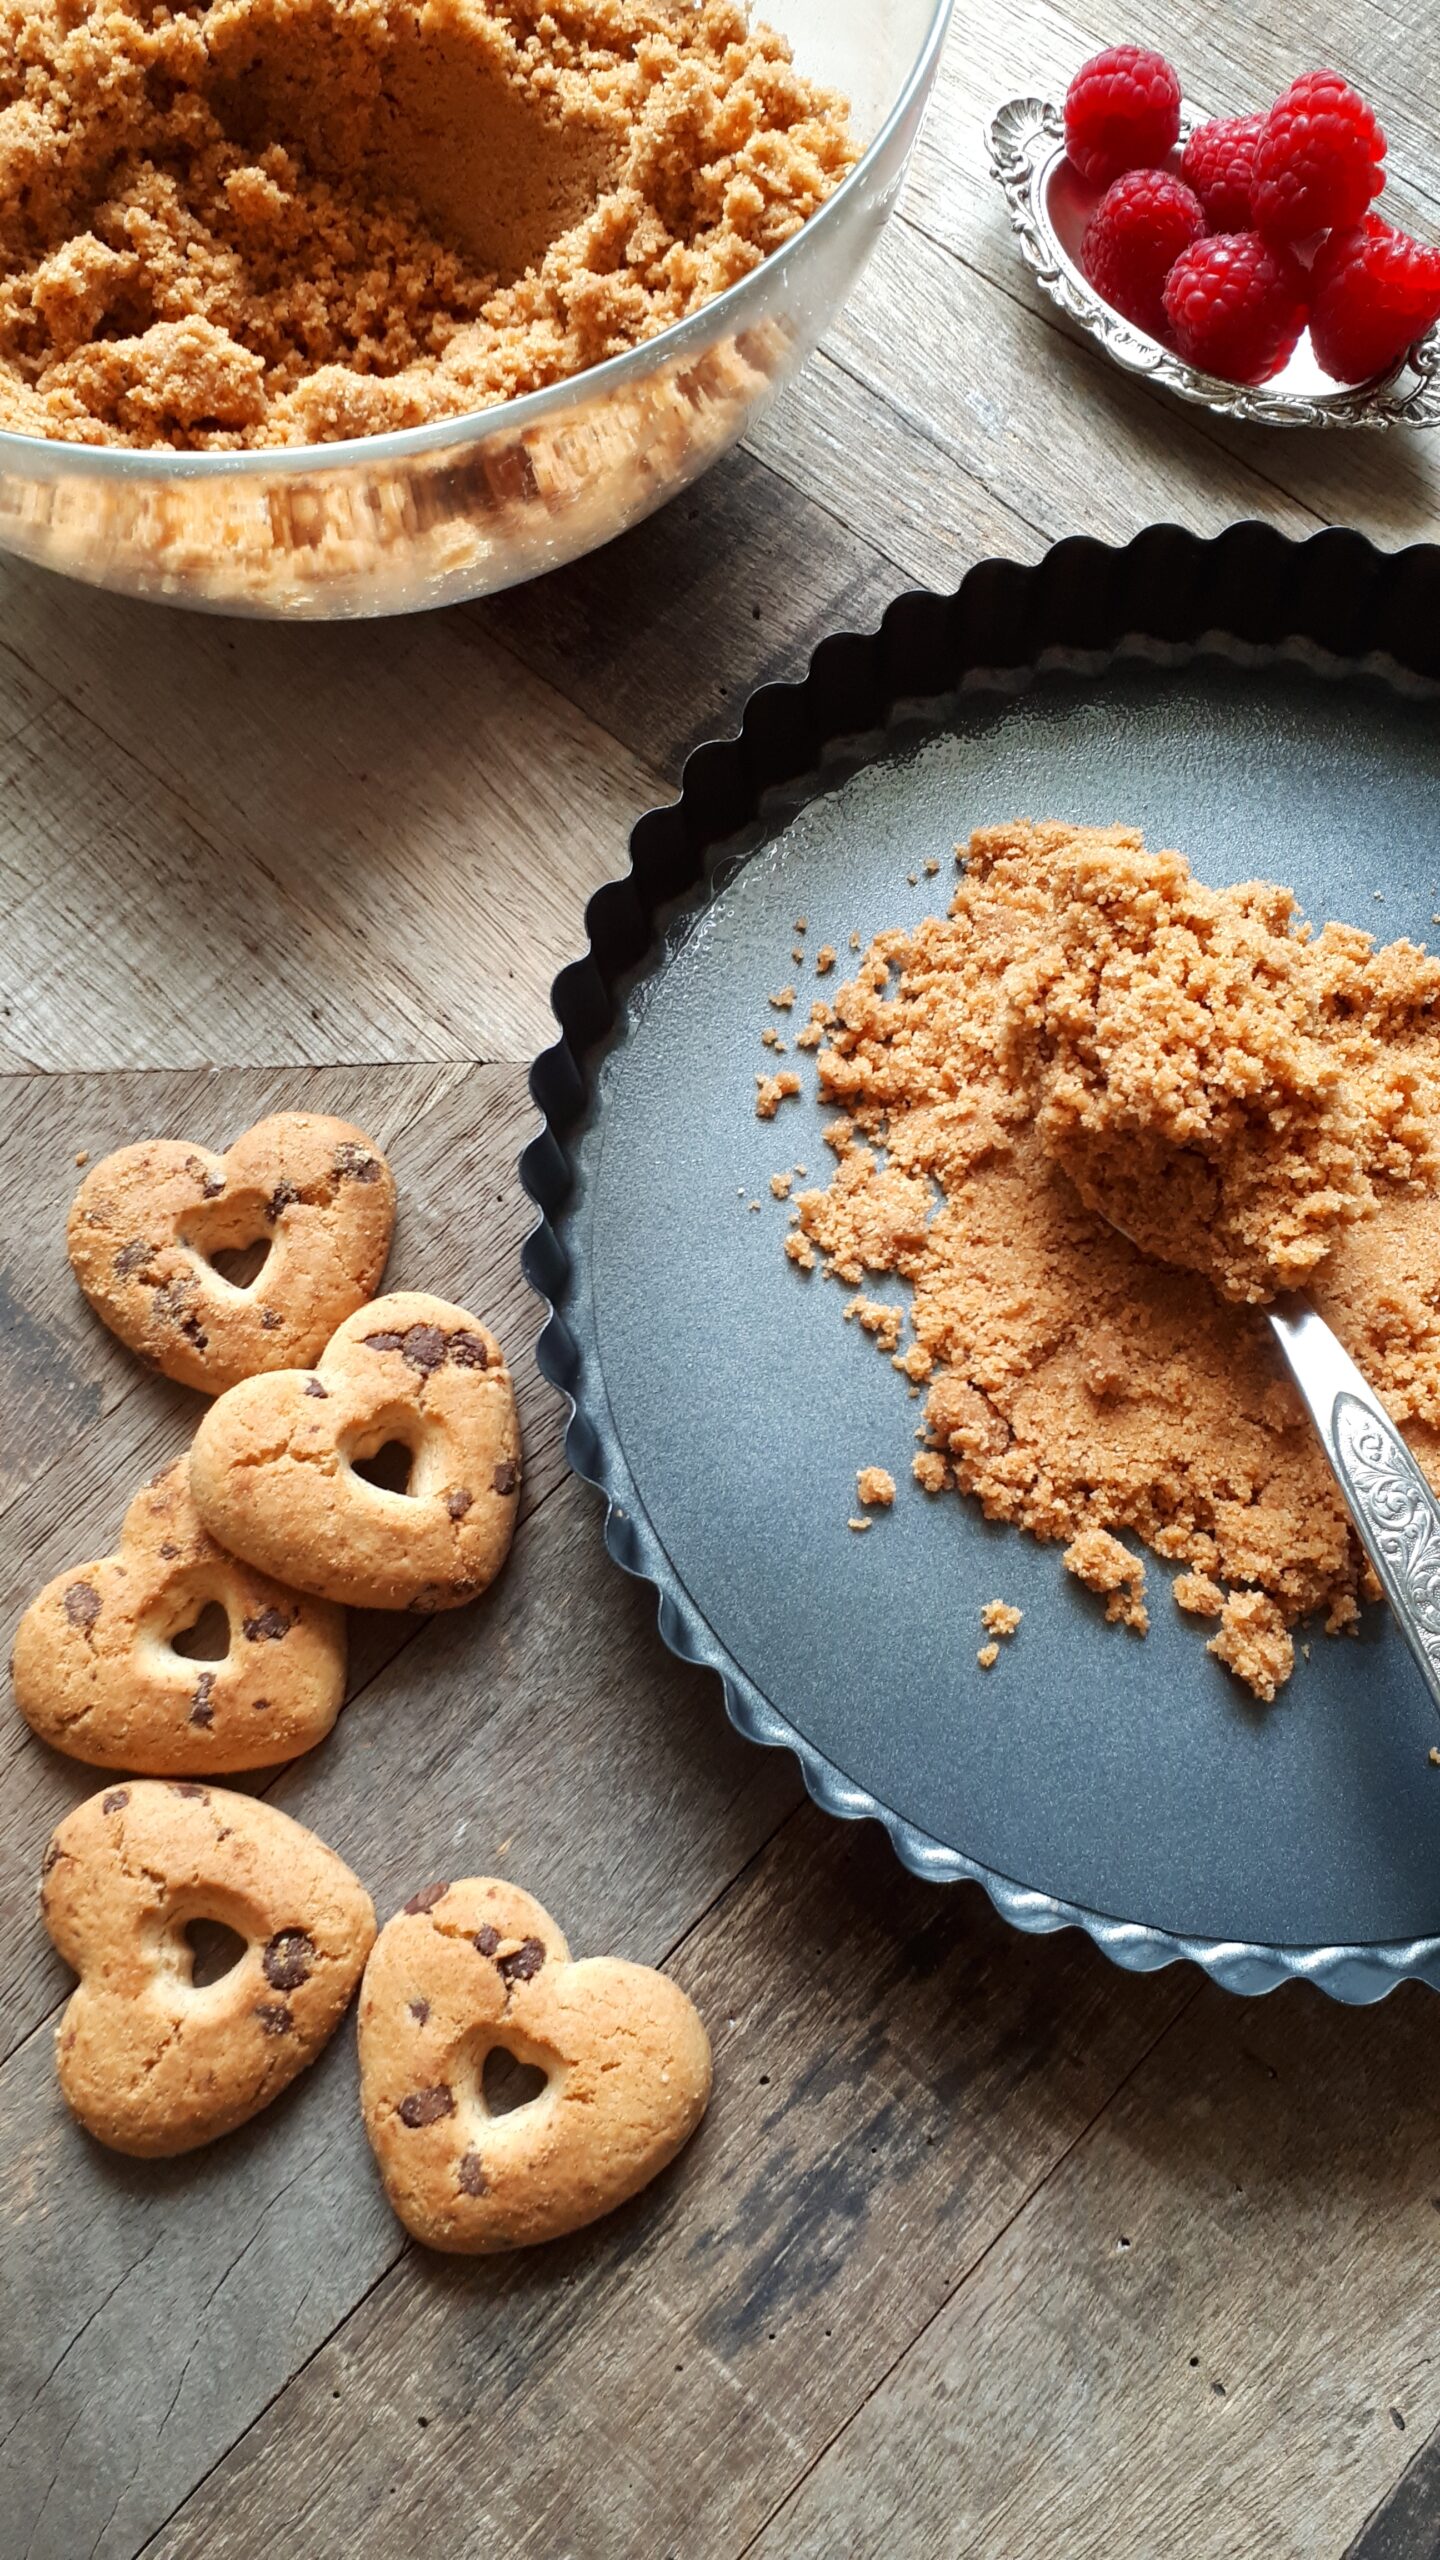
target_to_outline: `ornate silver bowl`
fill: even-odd
[[[1052,300],[1126,370],[1151,378],[1184,400],[1247,423],[1291,427],[1345,428],[1440,425],[1440,329],[1433,331],[1388,373],[1356,387],[1336,384],[1320,371],[1305,333],[1288,364],[1272,381],[1257,387],[1240,386],[1195,368],[1104,303],[1080,267],[1080,244],[1087,221],[1103,191],[1082,180],[1065,153],[1062,109],[1041,99],[1023,97],[1000,106],[987,127],[990,166],[1003,194],[1024,259]],[[1205,112],[1186,103],[1182,108],[1182,140],[1205,118]]]

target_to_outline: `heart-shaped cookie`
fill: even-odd
[[[64,2097],[81,2123],[102,2143],[135,2156],[166,2156],[190,2150],[238,2126],[270,2102],[321,2050],[343,2015],[374,1937],[373,1905],[355,1876],[315,1835],[263,1801],[186,1782],[137,1781],[112,1787],[75,1808],[53,1834],[42,1865],[41,1913],[59,1953],[81,1977],[56,2031],[57,2069]],[[201,1920],[221,1924],[246,1942],[238,1960],[216,1980],[197,1985],[186,1930]]]
[[[712,2080],[709,2042],[696,2009],[676,1984],[651,1968],[612,1959],[573,1960],[555,1922],[527,1893],[498,1879],[469,1879],[420,1891],[383,1929],[366,1968],[359,2011],[362,2111],[389,2202],[412,2236],[439,2250],[482,2254],[529,2245],[577,2230],[636,2193],[675,2157],[703,2117]],[[486,2064],[497,2051],[546,2076],[540,2094],[507,2112],[493,2113],[486,2096]]]
[[[218,1400],[203,1418],[191,1452],[191,1485],[199,1515],[222,1546],[295,1587],[353,1606],[435,1612],[463,1604],[488,1587],[508,1553],[517,1512],[520,1477],[519,1428],[510,1376],[495,1338],[463,1309],[420,1293],[397,1293],[375,1301],[346,1320],[312,1369],[246,1379]],[[378,1483],[357,1470],[383,1456],[396,1476]]]
[[[125,1515],[118,1554],[61,1573],[33,1600],[17,1628],[11,1668],[17,1704],[36,1733],[53,1746],[95,1766],[165,1775],[196,1775],[273,1765],[310,1749],[331,1729],[344,1694],[344,1617],[328,1603],[292,1591],[227,1554],[207,1533],[190,1498],[188,1458],[182,1458],[138,1491]],[[228,1621],[228,1648],[209,1657],[175,1651],[173,1642],[218,1608]]]
[[[177,1381],[215,1395],[246,1376],[309,1362],[346,1315],[369,1299],[383,1276],[395,1219],[394,1181],[382,1154],[360,1130],[336,1118],[285,1112],[255,1123],[222,1155],[182,1141],[152,1140],[111,1153],[88,1172],[69,1213],[68,1249],[76,1277],[99,1317],[128,1347]],[[214,1259],[264,1256],[252,1277],[242,1264],[228,1276]]]

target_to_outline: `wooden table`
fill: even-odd
[[[353,1115],[390,1148],[404,1196],[392,1275],[466,1300],[504,1335],[522,1381],[529,1475],[517,1552],[489,1602],[437,1623],[361,1622],[349,1706],[332,1740],[265,1790],[354,1861],[384,1914],[430,1874],[501,1869],[549,1902],[577,1945],[668,1964],[702,2004],[717,2050],[713,2113],[677,2170],[605,2226],[535,2256],[467,2266],[416,2253],[380,2199],[357,2117],[352,2033],[241,2135],[173,2165],[104,2155],[71,2128],[53,2086],[51,2028],[69,1984],[32,1912],[39,1846],[90,1780],[9,1723],[0,1831],[4,1962],[0,2177],[10,2237],[0,2370],[3,2560],[535,2554],[535,2560],[993,2560],[1320,2555],[1409,2560],[1440,2549],[1440,2028],[1420,1988],[1352,2013],[1299,1988],[1247,2005],[1183,1969],[1132,1980],[1079,1940],[1012,1936],[977,1891],[921,1888],[875,1835],[830,1824],[804,1801],[791,1763],[740,1744],[712,1686],[662,1649],[651,1599],[604,1559],[594,1499],[564,1472],[558,1410],[529,1363],[537,1312],[518,1275],[527,1060],[548,1039],[551,974],[581,946],[584,897],[625,864],[629,826],[760,680],[797,670],[826,631],[872,624],[895,591],[1081,530],[1120,539],[1150,521],[1352,522],[1394,546],[1434,530],[1440,456],[1421,439],[1267,435],[1187,414],[1110,371],[1029,288],[981,169],[977,117],[1001,95],[1049,88],[1117,32],[1168,44],[1194,96],[1249,107],[1317,59],[1362,79],[1435,228],[1434,0],[1291,0],[1281,29],[1239,0],[1156,0],[1140,29],[1085,0],[968,0],[902,211],[826,349],[746,451],[613,551],[494,605],[379,627],[273,630],[138,608],[17,569],[3,573],[3,780],[4,1583],[12,1617],[44,1577],[109,1546],[132,1486],[186,1443],[196,1400],[142,1374],[79,1304],[61,1244],[77,1156],[162,1131],[221,1144],[261,1110],[306,1105]]]

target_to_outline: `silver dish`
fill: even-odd
[[[864,157],[822,209],[773,257],[687,321],[576,378],[471,416],[344,443],[237,453],[180,453],[71,445],[0,432],[0,549],[86,581],[163,602],[254,616],[323,619],[385,615],[465,601],[521,582],[601,546],[679,493],[734,444],[805,359],[852,290],[897,197],[933,86],[954,0],[758,0],[757,13],[790,38],[798,65],[847,96]]]
[[[1305,332],[1288,365],[1272,381],[1257,387],[1243,387],[1197,369],[1114,311],[1095,291],[1078,262],[1084,228],[1103,191],[1082,181],[1065,154],[1062,109],[1038,98],[1021,98],[999,107],[987,127],[989,159],[1026,263],[1054,302],[1126,370],[1149,378],[1188,402],[1245,423],[1287,427],[1349,428],[1440,425],[1440,330],[1432,331],[1389,373],[1358,386],[1339,386],[1321,372]],[[1187,103],[1182,108],[1182,142],[1207,113]]]

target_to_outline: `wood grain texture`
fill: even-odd
[[[598,2560],[645,2552],[712,2560],[743,2550],[787,2482],[796,2480],[1057,2163],[1195,1989],[1181,1978],[1119,1978],[1082,1942],[1017,1946],[979,1895],[942,1892],[900,1875],[883,1840],[835,1826],[807,1807],[684,1942],[673,1968],[712,2023],[717,2091],[706,2127],[671,2176],[605,2227],[512,2265],[438,2266],[411,2251],[157,2543],[164,2560],[239,2560],[288,2530],[313,2560],[384,2560],[428,2537],[455,2551],[574,2552]],[[353,2448],[357,2388],[370,2432]],[[313,2494],[295,2496],[304,2447]]]
[[[878,1834],[828,1824],[801,1802],[794,1765],[739,1743],[712,1687],[661,1648],[650,1595],[608,1564],[593,1500],[564,1475],[561,1408],[535,1375],[516,1154],[533,1127],[523,1063],[550,1038],[549,980],[583,944],[585,898],[625,864],[629,827],[761,682],[797,675],[829,631],[872,627],[902,585],[951,586],[988,553],[1027,559],[1077,529],[1121,542],[1160,516],[1206,532],[1245,515],[1303,534],[1334,519],[1398,545],[1440,522],[1440,438],[1301,436],[1225,427],[1110,369],[1028,278],[984,164],[981,118],[1007,94],[1060,90],[1084,53],[1129,32],[1171,49],[1193,97],[1239,110],[1320,59],[1360,80],[1389,124],[1397,211],[1439,228],[1432,0],[1154,1],[1143,28],[1118,27],[1095,0],[970,0],[958,20],[901,208],[821,353],[730,460],[616,547],[505,597],[410,623],[283,630],[160,612],[0,565],[0,1601],[7,1627],[47,1575],[110,1544],[133,1484],[184,1446],[199,1400],[138,1370],[79,1301],[62,1250],[75,1159],[154,1132],[222,1142],[262,1111],[300,1103],[358,1118],[392,1153],[403,1205],[390,1276],[459,1297],[497,1327],[517,1371],[526,1441],[525,1517],[507,1574],[481,1605],[438,1623],[354,1619],[349,1704],[321,1752],[253,1781],[352,1859],[385,1914],[432,1874],[496,1866],[541,1894],[578,1947],[668,1962],[701,2004],[717,2045],[714,2111],[672,2174],[595,2232],[514,2262],[464,2267],[413,2250],[382,2202],[356,2114],[352,2029],[254,2125],[188,2162],[139,2164],[104,2155],[69,2124],[52,2081],[51,2026],[70,1983],[33,1916],[34,1867],[47,1830],[93,1781],[8,1721],[0,1746],[0,2204],[6,2227],[0,2355],[0,2560],[398,2560],[414,2550],[582,2560],[1255,2560],[1436,2560],[1440,2209],[1432,2003],[1414,1990],[1360,2016],[1300,1994],[1231,2004],[1182,1971],[1135,1981],[1074,1939],[1019,1940],[976,1894],[940,1895],[903,1876]]]

